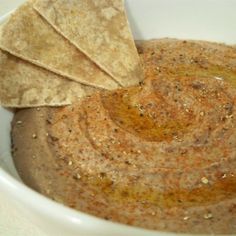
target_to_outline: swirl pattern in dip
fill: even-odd
[[[112,91],[104,91],[98,92],[73,105],[62,108],[46,108],[21,110],[16,114],[13,125],[14,160],[23,180],[36,190],[58,201],[77,209],[110,220],[155,230],[195,233],[236,233],[236,113],[235,109],[236,95],[236,48],[214,43],[165,39],[136,43],[144,66],[146,79],[140,86]]]

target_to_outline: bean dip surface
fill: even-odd
[[[73,105],[60,108],[42,108],[26,109],[17,111],[12,125],[13,153],[15,164],[24,182],[39,192],[55,200],[78,210],[112,221],[155,230],[188,233],[236,233],[236,112],[235,108],[236,98],[236,48],[221,44],[198,41],[187,41],[171,39],[162,39],[158,40],[136,42],[145,72],[145,80],[140,86],[108,91],[99,91]]]

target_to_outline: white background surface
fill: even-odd
[[[23,0],[0,0],[0,15],[2,15],[8,12],[13,9],[14,9],[14,7],[22,3],[23,2],[25,1]]]
[[[9,204],[7,200],[2,197],[0,192],[0,236],[48,236],[35,226],[30,223],[29,219],[22,218],[20,212],[18,212]],[[21,4],[25,0],[0,0],[0,16],[1,16],[13,9],[17,5]]]

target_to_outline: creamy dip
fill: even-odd
[[[17,111],[12,125],[13,153],[15,164],[24,182],[41,193],[57,201],[76,209],[108,220],[156,230],[190,233],[236,233],[236,112],[235,108],[236,96],[236,49],[227,45],[198,41],[186,41],[170,39],[137,42],[137,47],[143,63],[146,79],[140,86],[110,91],[99,91],[73,105],[61,108],[48,108],[26,109]]]

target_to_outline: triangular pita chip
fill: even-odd
[[[69,78],[73,80],[84,84],[106,89],[114,89],[120,86],[108,75],[104,72],[86,56],[67,40],[53,29],[33,8],[34,1],[29,1],[24,4],[18,9],[16,11],[4,25],[2,28],[0,36],[0,48],[16,56],[61,75]]]
[[[36,0],[34,7],[53,27],[105,71],[110,75],[120,84],[124,86],[136,85],[143,79],[143,75],[139,57],[131,32],[125,12],[123,0]]]
[[[86,93],[83,87],[88,87],[67,79],[41,68],[20,59],[6,52],[0,50],[0,105],[7,107],[20,108],[42,106],[58,106],[70,104],[73,102],[86,95]]]

